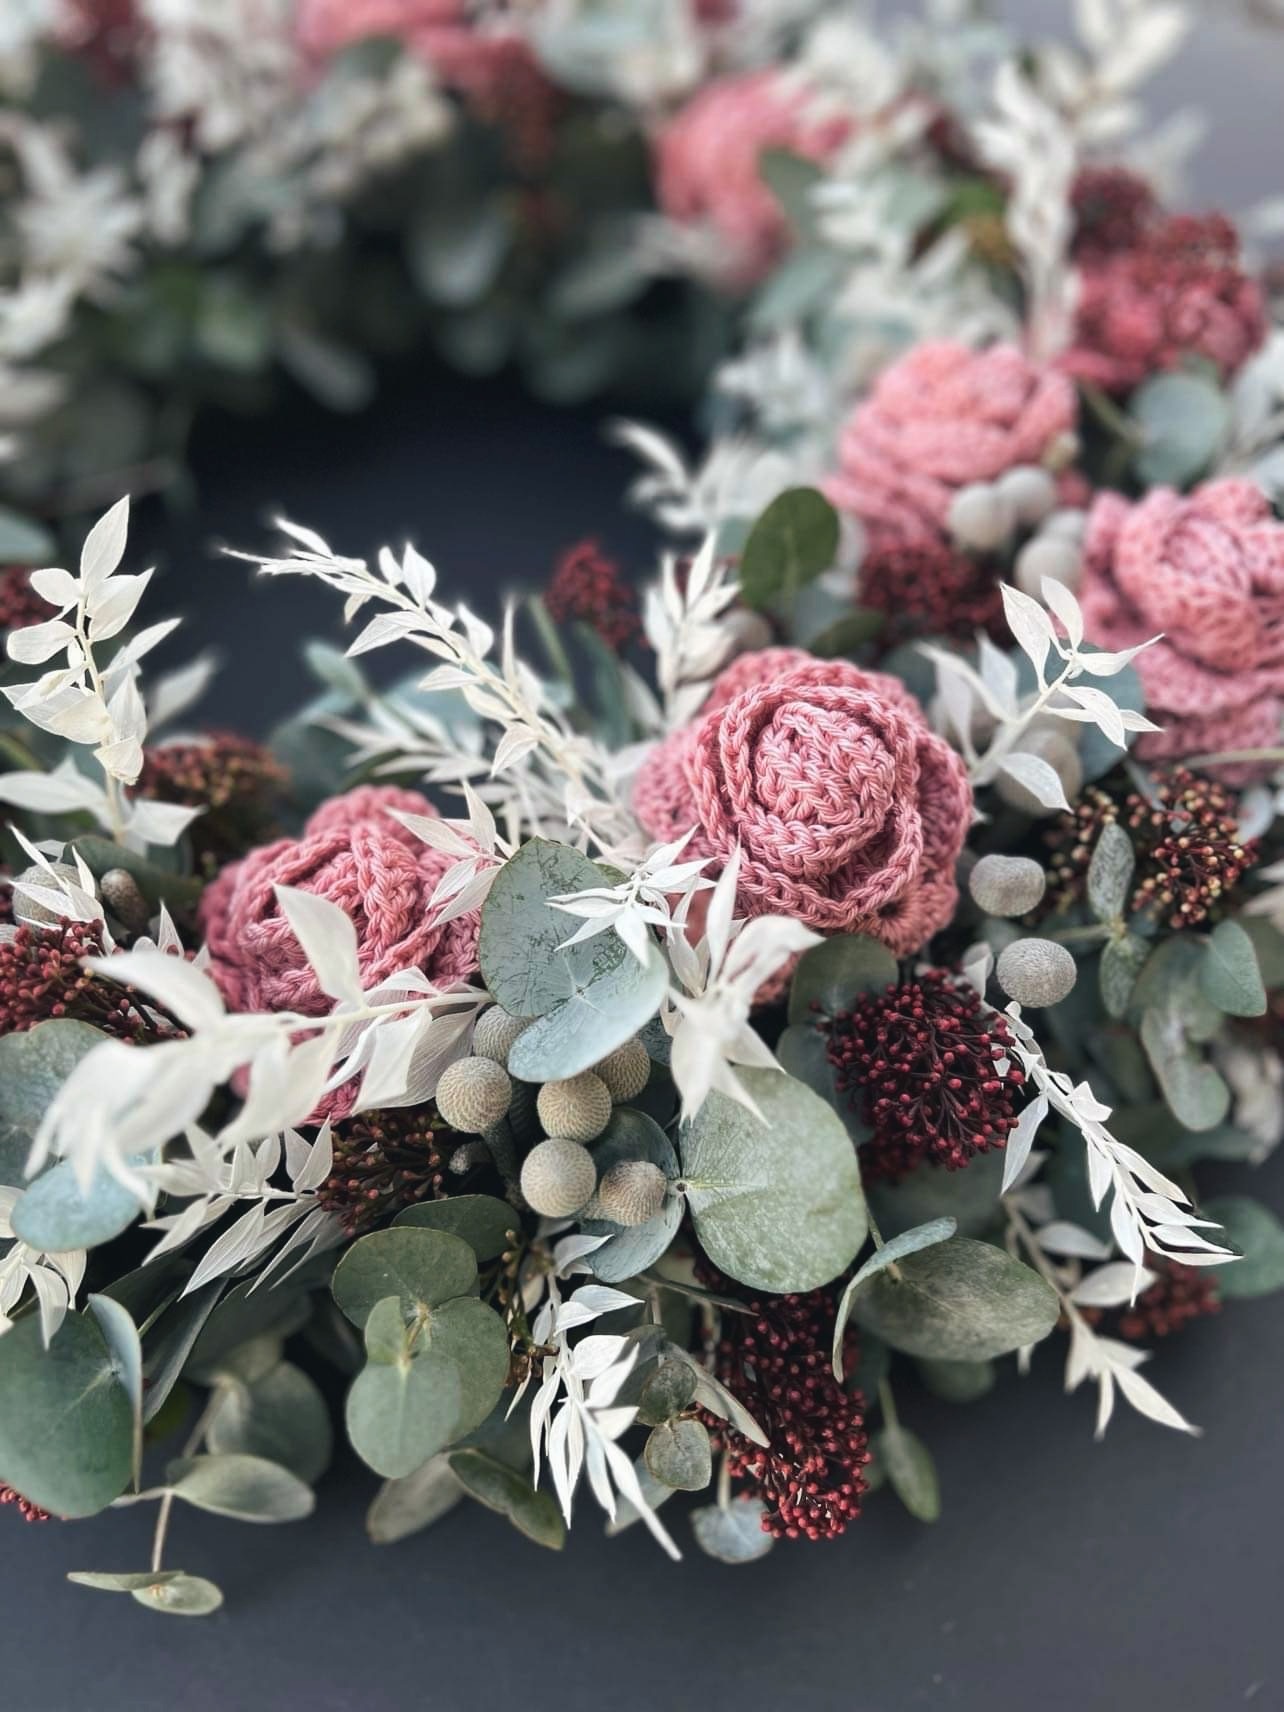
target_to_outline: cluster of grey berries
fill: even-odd
[[[647,1161],[620,1161],[604,1172],[600,1180],[590,1147],[608,1127],[614,1106],[637,1099],[650,1079],[650,1058],[642,1042],[634,1037],[588,1070],[567,1079],[540,1084],[534,1103],[545,1137],[528,1152],[520,1168],[520,1193],[534,1213],[554,1219],[579,1214],[628,1227],[641,1225],[661,1210],[668,1184],[662,1170]],[[473,1036],[473,1056],[456,1061],[442,1074],[435,1096],[440,1116],[456,1131],[486,1137],[505,1121],[518,1095],[508,1069],[509,1053],[530,1020],[510,1016],[496,1004],[480,1015]]]

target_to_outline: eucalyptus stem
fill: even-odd
[[[190,1435],[182,1448],[181,1457],[186,1458],[197,1453],[213,1420],[225,1399],[225,1390],[221,1381],[215,1383]],[[159,1502],[150,1567],[153,1574],[159,1573],[163,1566],[164,1549],[174,1502],[174,1492],[168,1489]]]
[[[886,1427],[893,1430],[899,1427],[899,1420],[889,1379],[885,1377],[880,1379],[878,1388],[880,1404]]]

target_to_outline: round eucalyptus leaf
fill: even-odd
[[[367,1533],[374,1544],[390,1544],[430,1526],[457,1505],[464,1495],[463,1486],[451,1469],[447,1455],[437,1454],[405,1477],[386,1481],[369,1508],[366,1520]]]
[[[817,1094],[837,1112],[849,1134],[857,1144],[868,1138],[869,1131],[860,1118],[850,1095],[837,1089],[835,1069],[828,1056],[825,1035],[813,1022],[790,1024],[782,1033],[776,1047],[776,1058],[782,1068]]]
[[[800,959],[792,981],[789,1000],[789,1020],[790,1024],[814,1023],[818,1017],[831,1016],[850,1007],[852,1000],[864,993],[882,990],[897,981],[899,967],[893,954],[877,940],[864,935],[836,935],[807,950]]]
[[[470,1496],[505,1517],[527,1538],[549,1549],[560,1550],[565,1543],[566,1529],[562,1514],[552,1496],[537,1491],[515,1470],[486,1452],[475,1448],[464,1448],[450,1453],[449,1464],[452,1473]]]
[[[428,1311],[425,1322],[409,1331],[400,1359],[388,1362],[373,1359],[352,1384],[346,1410],[348,1433],[354,1448],[375,1471],[390,1479],[407,1476],[433,1456],[471,1431],[489,1415],[507,1379],[509,1357],[508,1336],[502,1319],[476,1297],[460,1297]]]
[[[248,1454],[211,1454],[177,1459],[169,1464],[166,1473],[166,1487],[174,1496],[202,1510],[252,1523],[277,1523],[302,1519],[312,1513],[316,1503],[310,1488],[287,1469],[260,1456]]]
[[[733,1499],[724,1507],[713,1505],[692,1511],[691,1523],[698,1545],[710,1557],[727,1564],[740,1564],[754,1561],[766,1555],[775,1543],[774,1537],[763,1529],[764,1507],[760,1499],[743,1497]]]
[[[1134,461],[1137,475],[1146,486],[1170,485],[1183,488],[1208,468],[1223,444],[1230,422],[1230,407],[1221,389],[1208,378],[1192,373],[1176,372],[1153,375],[1133,392],[1128,409],[1142,431],[1144,442]]]
[[[96,1590],[114,1592],[132,1592],[139,1589],[173,1582],[181,1578],[183,1572],[174,1570],[127,1572],[68,1572],[67,1581]]]
[[[683,1198],[675,1192],[670,1194],[657,1214],[640,1226],[624,1227],[602,1219],[580,1219],[580,1227],[586,1234],[606,1236],[609,1240],[586,1257],[588,1266],[603,1283],[620,1283],[646,1270],[667,1251],[681,1222]],[[671,1142],[663,1130],[647,1115],[628,1107],[616,1107],[606,1131],[592,1149],[599,1182],[612,1167],[624,1161],[645,1161],[656,1165],[672,1183],[679,1175],[678,1159]]]
[[[210,1614],[221,1607],[224,1597],[217,1585],[205,1578],[180,1573],[170,1578],[152,1577],[145,1586],[130,1590],[135,1600],[151,1609],[169,1614],[188,1616],[200,1616]]]
[[[333,1437],[329,1409],[317,1385],[306,1373],[288,1362],[281,1362],[249,1383],[229,1382],[223,1402],[211,1422],[205,1442],[214,1454],[248,1454],[282,1466],[306,1484],[315,1484],[330,1463]]]
[[[963,1403],[975,1401],[988,1394],[996,1383],[996,1370],[992,1362],[921,1360],[916,1364],[919,1376],[928,1390],[945,1401]]]
[[[897,1184],[872,1184],[869,1190],[870,1208],[881,1231],[887,1239],[941,1217],[954,1217],[960,1235],[975,1236],[987,1229],[1000,1213],[999,1201],[1005,1161],[1002,1150],[988,1152],[973,1158],[963,1170],[951,1171],[930,1165],[914,1172]]]
[[[685,1193],[701,1244],[718,1269],[742,1284],[779,1293],[812,1291],[845,1271],[866,1238],[867,1217],[855,1152],[841,1120],[819,1096],[780,1070],[752,1069],[738,1072],[761,1117],[721,1093],[712,1093],[680,1137],[681,1190]]]
[[[70,1312],[47,1348],[42,1344],[39,1315],[25,1315],[0,1338],[0,1479],[37,1505],[63,1517],[87,1516],[102,1510],[123,1492],[131,1475],[134,1446],[134,1414],[127,1391],[116,1374],[113,1355],[95,1319]]]
[[[1258,1296],[1284,1288],[1284,1226],[1270,1209],[1249,1197],[1227,1196],[1212,1200],[1202,1209],[1206,1217],[1217,1220],[1223,1230],[1203,1233],[1215,1241],[1229,1240],[1229,1244],[1240,1252],[1242,1258],[1217,1268],[1214,1274],[1221,1297],[1234,1299]]]
[[[1060,1312],[1056,1294],[1034,1271],[995,1246],[960,1236],[904,1257],[893,1273],[888,1269],[871,1276],[853,1298],[853,1316],[893,1348],[922,1358],[964,1361],[984,1361],[1040,1341],[1054,1328]]]
[[[131,1225],[142,1210],[138,1197],[100,1165],[86,1187],[82,1188],[72,1160],[61,1160],[34,1180],[14,1205],[11,1222],[14,1234],[37,1250],[52,1253],[94,1248],[111,1240]],[[137,1155],[129,1163],[141,1163]]]
[[[678,1419],[661,1423],[653,1428],[647,1440],[644,1452],[646,1466],[654,1477],[664,1485],[683,1491],[701,1491],[712,1479],[712,1456],[708,1432],[700,1421],[693,1419]]]
[[[90,1025],[71,1019],[55,1019],[39,1023],[32,1029],[0,1036],[0,1124],[12,1127],[28,1137],[35,1134],[53,1097],[82,1058],[108,1036]]]
[[[1107,941],[1102,949],[1099,966],[1099,987],[1103,1005],[1108,1015],[1118,1021],[1125,1016],[1131,1003],[1137,978],[1149,955],[1149,947],[1143,939],[1133,933],[1125,933]]]
[[[657,1013],[667,988],[667,966],[657,946],[651,945],[645,965],[630,953],[604,966],[584,989],[579,990],[526,1027],[511,1049],[508,1061],[509,1073],[523,1081],[539,1083],[567,1079],[589,1069],[633,1037]]]
[[[513,1017],[541,1017],[632,957],[616,932],[608,930],[576,945],[566,945],[581,924],[578,918],[548,904],[551,897],[602,886],[604,874],[588,857],[568,846],[537,838],[526,842],[498,872],[482,910],[478,953],[482,973],[492,997]]]
[[[1200,970],[1200,982],[1204,994],[1221,1012],[1238,1017],[1255,1017],[1264,1014],[1267,1005],[1266,994],[1253,941],[1238,921],[1226,920],[1218,924],[1211,934]]]
[[[844,1335],[853,1305],[859,1292],[873,1276],[893,1266],[909,1255],[953,1237],[957,1231],[957,1221],[952,1217],[941,1217],[901,1233],[878,1246],[847,1283],[839,1302],[835,1320],[832,1342],[832,1371],[840,1384],[844,1380],[845,1364]]]
[[[57,548],[53,538],[43,525],[5,506],[0,508],[0,562],[22,565],[41,565],[52,563],[57,553]]]
[[[932,1457],[924,1444],[915,1434],[898,1424],[886,1426],[876,1437],[875,1446],[879,1461],[893,1490],[911,1515],[922,1522],[933,1522],[939,1519],[941,1509],[938,1477]]]
[[[495,1197],[480,1194],[451,1196],[441,1200],[424,1202],[406,1209],[395,1218],[394,1226],[442,1230],[469,1244],[479,1264],[495,1259],[510,1246],[511,1235],[520,1231],[520,1216],[508,1203]]]
[[[697,1386],[696,1374],[690,1363],[663,1359],[643,1387],[638,1406],[638,1421],[645,1425],[657,1426],[669,1421],[690,1407],[695,1397]]]
[[[333,1275],[332,1290],[337,1305],[354,1324],[364,1328],[375,1306],[390,1295],[400,1298],[404,1317],[410,1319],[419,1308],[429,1308],[467,1294],[477,1283],[477,1264],[472,1248],[460,1237],[443,1231],[402,1226],[376,1232],[358,1239],[343,1255]]]

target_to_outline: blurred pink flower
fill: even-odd
[[[913,541],[937,538],[944,530],[951,500],[958,489],[972,483],[992,481],[1018,464],[1039,464],[1075,429],[1077,405],[1073,387],[1065,375],[1035,366],[1013,346],[999,344],[977,352],[953,341],[940,340],[920,343],[882,373],[867,399],[856,408],[840,435],[838,470],[824,486],[834,505],[859,517],[876,537]]]

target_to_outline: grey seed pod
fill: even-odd
[[[1017,524],[1029,527],[1039,524],[1055,507],[1057,495],[1055,482],[1047,470],[1031,465],[1018,465],[1006,472],[995,484],[997,492],[1011,507]]]
[[[667,1180],[663,1171],[650,1161],[626,1161],[618,1162],[605,1173],[599,1186],[595,1200],[603,1218],[625,1227],[642,1225],[661,1211],[667,1191]]]
[[[968,879],[969,890],[974,901],[988,914],[1001,917],[1018,917],[1035,908],[1042,899],[1046,885],[1046,876],[1041,866],[1031,858],[989,854],[979,858]]]
[[[615,1050],[593,1067],[593,1073],[604,1082],[614,1103],[623,1103],[636,1097],[646,1087],[650,1074],[650,1059],[645,1047],[639,1039],[634,1038]]]
[[[1073,590],[1078,586],[1082,569],[1082,553],[1078,543],[1064,536],[1041,533],[1022,547],[1015,560],[1015,581],[1020,590],[1036,600],[1042,599],[1042,583],[1045,578],[1060,583]]]
[[[566,1217],[579,1211],[592,1197],[596,1182],[596,1169],[590,1154],[580,1143],[566,1138],[554,1137],[539,1143],[527,1156],[521,1168],[520,1184],[522,1193],[533,1211],[542,1216],[553,1218]]]
[[[1060,780],[1067,801],[1073,804],[1081,791],[1083,783],[1082,765],[1075,745],[1061,730],[1051,727],[1030,729],[1021,739],[1021,751],[1034,754],[1047,761]],[[1010,806],[1033,818],[1040,818],[1060,811],[1047,808],[1017,780],[1001,774],[995,781],[995,788],[1000,798]]]
[[[512,1094],[512,1085],[506,1072],[490,1059],[473,1057],[457,1060],[444,1071],[438,1083],[435,1098],[439,1114],[451,1128],[466,1134],[481,1134],[500,1122],[508,1110]]]
[[[62,920],[60,914],[15,889],[12,894],[12,907],[15,920],[19,923],[30,926],[46,926]],[[15,876],[16,882],[55,890],[55,881],[48,870],[34,863]],[[82,883],[80,872],[74,865],[62,862],[54,862],[49,865],[53,875],[79,887]]]
[[[950,503],[947,520],[950,533],[961,546],[979,551],[998,549],[1008,540],[1014,528],[1015,518],[1011,503],[992,485],[985,483],[971,483],[957,490]]]
[[[1070,507],[1062,507],[1052,512],[1044,521],[1040,531],[1041,535],[1066,538],[1076,542],[1081,542],[1085,534],[1087,522],[1087,513],[1082,509]]]
[[[134,876],[122,867],[105,870],[99,881],[99,892],[102,899],[127,928],[139,932],[145,929],[150,919],[149,907]]]
[[[476,1024],[473,1037],[473,1052],[475,1056],[491,1060],[507,1070],[509,1054],[514,1043],[533,1019],[512,1017],[498,1005],[493,1005],[483,1012]]]
[[[1075,985],[1077,970],[1074,958],[1065,946],[1044,938],[1029,937],[1015,940],[1000,955],[996,968],[997,981],[1010,998],[1029,1008],[1040,1008],[1056,1004],[1067,996]]]
[[[537,1101],[538,1114],[547,1134],[570,1139],[582,1143],[594,1140],[606,1129],[611,1117],[611,1096],[604,1081],[591,1071],[568,1079],[547,1083],[541,1087]]]

